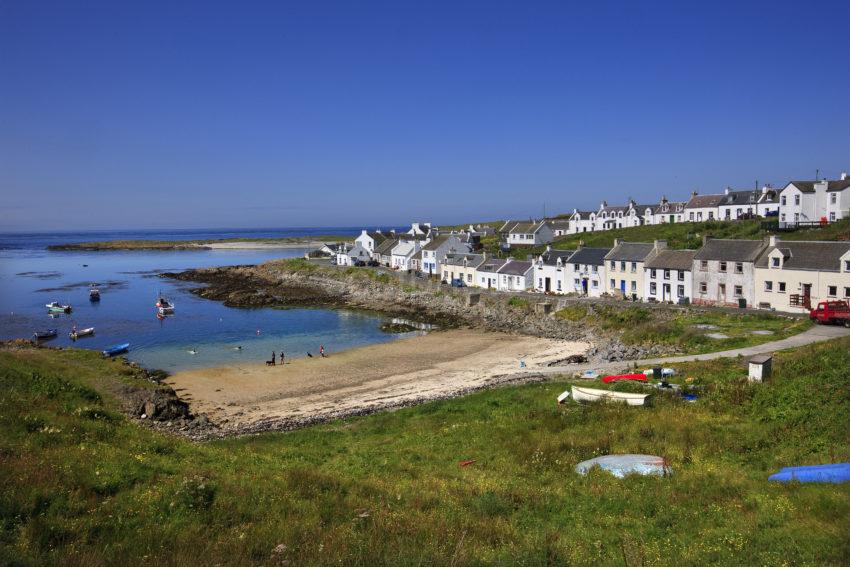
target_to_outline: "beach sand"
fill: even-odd
[[[572,355],[585,352],[590,345],[584,343],[466,330],[449,330],[335,353],[328,351],[328,358],[299,358],[274,367],[259,363],[183,371],[170,376],[167,381],[197,414],[206,414],[212,422],[228,430],[249,430],[252,425],[265,424],[267,429],[284,428],[347,415],[363,413],[459,394],[498,383],[518,372],[521,359],[530,368],[541,367]]]

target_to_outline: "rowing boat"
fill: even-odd
[[[647,380],[647,376],[644,374],[622,374],[620,375],[609,375],[602,378],[602,383],[609,383],[622,380],[643,381],[645,382]]]
[[[58,329],[47,329],[49,330],[37,331],[34,334],[34,338],[37,340],[43,340],[47,339],[54,338],[58,335]]]
[[[73,340],[79,338],[93,335],[95,331],[95,327],[89,327],[91,328],[86,328],[78,330],[73,330],[69,333],[69,337]]]
[[[644,406],[649,394],[644,394],[620,392],[574,386],[573,385],[571,391],[573,399],[579,402],[595,402],[600,401],[625,403],[631,406]]]
[[[124,343],[122,344],[114,345],[102,351],[105,356],[114,356],[125,352],[129,350],[130,343]]]

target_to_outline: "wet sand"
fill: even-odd
[[[194,414],[206,414],[211,421],[226,430],[249,432],[252,426],[263,424],[262,429],[280,429],[347,415],[366,413],[433,399],[443,398],[500,383],[518,374],[522,359],[528,368],[542,367],[571,355],[585,352],[589,345],[584,343],[466,330],[450,330],[335,353],[328,351],[328,357],[300,358],[272,367],[261,363],[192,370],[176,373],[166,381],[189,403]]]

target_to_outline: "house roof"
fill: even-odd
[[[850,242],[802,241],[780,241],[777,247],[769,247],[756,261],[755,266],[761,268],[769,268],[769,254],[778,248],[784,254],[783,269],[840,272],[840,258],[850,250]]]
[[[829,181],[828,184],[827,192],[837,192],[842,191],[850,187],[850,178],[845,180],[841,180]]]
[[[774,189],[769,189],[765,192],[764,192],[759,196],[758,203],[764,204],[768,204],[777,203],[779,199],[778,191]]]
[[[685,206],[685,208],[702,208],[715,207],[719,206],[726,195],[722,194],[714,194],[710,195],[695,195],[689,200]]]
[[[381,255],[390,255],[393,248],[399,244],[399,239],[389,238],[375,247],[374,253]]]
[[[425,250],[432,251],[436,250],[446,242],[446,241],[454,235],[448,234],[436,236],[422,248]]]
[[[471,254],[451,253],[446,255],[442,265],[463,266],[464,260],[468,261],[466,266],[476,268],[479,266],[485,261],[485,257],[481,254]]]
[[[592,214],[596,214],[596,211],[575,211],[570,217],[570,219],[574,219],[573,218],[578,216],[582,219],[588,219]]]
[[[559,229],[565,230],[569,228],[569,219],[559,218],[561,219],[550,219],[546,221],[553,229],[561,228]]]
[[[478,271],[495,273],[506,263],[505,259],[490,258],[492,259],[488,259],[479,266],[477,268]]]
[[[710,239],[703,246],[694,256],[694,260],[709,260],[730,261],[753,262],[758,258],[759,254],[763,251],[765,244],[763,240]]]
[[[575,250],[548,250],[540,255],[542,260],[545,265],[557,265],[558,258],[560,258],[562,263],[566,263],[571,256],[575,253]]]
[[[793,185],[799,189],[802,193],[815,193],[815,184],[823,182],[821,181],[791,181],[788,185]],[[843,180],[831,180],[827,181],[827,192],[833,192],[842,191],[850,186],[850,179]]]
[[[389,238],[387,235],[380,232],[374,231],[370,231],[372,232],[367,232],[367,235],[372,238],[376,246],[382,242],[383,242]]]
[[[666,249],[660,251],[651,258],[645,264],[645,268],[664,269],[668,269],[684,271],[691,271],[696,250],[672,250]]]
[[[747,190],[743,191],[731,191],[727,194],[723,195],[723,199],[720,204],[722,206],[753,205],[757,203],[759,198],[761,195],[760,191]]]
[[[529,261],[524,261],[512,260],[505,263],[498,271],[499,274],[512,275],[525,275],[532,267],[532,263]]]
[[[624,242],[617,245],[605,256],[604,260],[629,261],[643,261],[654,248],[653,243],[632,243]]]
[[[507,232],[511,233],[520,234],[524,234],[535,233],[543,227],[546,223],[545,221],[535,222],[534,221],[528,222],[523,222],[519,221],[515,223],[509,228]]]
[[[641,214],[645,213],[649,208],[650,214],[654,214],[659,207],[660,209],[660,204],[649,204],[645,205],[636,205],[635,208],[638,213]]]
[[[584,247],[577,250],[569,259],[570,263],[576,264],[593,265],[604,265],[605,256],[612,250],[608,248],[594,248]]]
[[[392,249],[392,255],[397,256],[409,256],[415,253],[417,250],[415,243],[411,242],[407,242],[401,241],[397,246]]]

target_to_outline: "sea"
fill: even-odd
[[[321,228],[100,231],[66,232],[0,233],[0,340],[30,339],[37,330],[58,329],[58,337],[44,342],[52,346],[71,346],[99,351],[116,344],[131,343],[126,357],[150,369],[161,369],[169,372],[247,362],[262,362],[283,351],[289,359],[317,354],[322,345],[328,355],[347,349],[394,340],[405,335],[383,333],[378,327],[388,318],[375,313],[336,309],[315,309],[229,308],[219,302],[200,298],[189,291],[201,284],[164,279],[159,274],[203,267],[256,264],[276,259],[303,256],[307,249],[131,251],[49,251],[49,245],[91,241],[144,239],[167,240],[298,237],[325,235],[355,236],[361,232],[357,227],[327,227]],[[173,316],[158,319],[155,304],[160,293],[174,303],[176,308]],[[71,314],[49,315],[46,304],[55,301],[72,306]],[[78,329],[95,327],[95,335],[72,341],[69,335],[75,324]],[[100,302],[89,302],[89,289],[94,283],[102,293]]]

